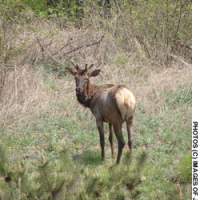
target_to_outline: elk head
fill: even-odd
[[[74,68],[68,68],[68,71],[73,75],[75,79],[76,89],[76,94],[79,102],[84,105],[87,106],[87,102],[90,98],[89,91],[90,81],[90,77],[94,77],[99,75],[100,71],[100,69],[96,69],[90,72],[89,70],[93,67],[93,64],[91,64],[88,68],[88,65],[86,64],[84,69],[82,69],[77,65],[76,64]]]

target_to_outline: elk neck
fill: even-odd
[[[84,91],[80,93],[78,93],[76,92],[77,99],[79,103],[83,105],[85,107],[86,107],[90,108],[91,104],[91,102],[93,98],[97,92],[99,88],[100,87],[94,84],[92,84],[91,85],[90,80],[87,85],[85,87]]]

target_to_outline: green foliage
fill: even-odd
[[[48,10],[47,9],[47,5],[46,0],[21,0],[20,3],[23,4],[28,7],[32,9],[36,14],[41,15],[47,15]]]
[[[171,0],[160,0],[122,1],[105,3],[109,1],[95,1],[87,0],[82,3],[76,0],[66,1],[62,0],[52,1],[52,2],[44,0],[10,0],[8,1],[4,1],[0,6],[0,11],[5,20],[12,21],[18,23],[21,21],[30,21],[31,12],[36,16],[58,21],[58,24],[66,24],[66,22],[71,22],[80,27],[90,24],[94,28],[112,35],[119,47],[126,51],[126,53],[135,53],[139,59],[145,60],[147,58],[156,61],[156,63],[164,64],[171,61],[171,57],[169,56],[171,53],[182,57],[191,62],[191,29],[192,25],[191,8],[191,1],[184,2],[180,0],[175,1]],[[119,56],[115,62],[122,65],[126,63],[127,58],[123,56]]]
[[[11,0],[7,1],[4,1],[1,3],[0,10],[3,13],[7,20],[12,20],[16,17],[20,17],[20,15],[29,11],[33,11],[37,16],[42,17],[64,17],[66,16],[69,20],[73,21],[82,17],[82,5],[78,3],[79,2],[75,0],[69,1],[64,1],[60,0],[53,4],[50,3],[49,4],[47,0]]]
[[[83,151],[80,155],[75,155],[74,158],[78,163],[88,166],[97,166],[102,163],[101,158],[99,152],[95,152],[93,149],[93,151],[89,150],[85,150],[87,151]]]
[[[129,162],[125,161],[123,165],[119,166],[113,165],[115,166],[107,167],[100,166],[95,169],[95,168],[90,171],[86,172],[85,183],[85,194],[87,194],[88,198],[91,199],[97,198],[98,199],[123,199],[127,198],[127,196],[131,197],[132,196],[136,197],[139,193],[136,189],[139,184],[141,184],[141,174],[144,165],[139,161],[144,160],[141,162],[145,163],[144,154],[146,153],[142,152],[136,152],[137,156],[133,157],[128,156]],[[90,172],[92,171],[93,173]]]

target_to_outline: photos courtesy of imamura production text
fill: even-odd
[[[142,0],[138,1],[91,0],[78,1],[56,0],[8,0],[0,3],[0,199],[5,200],[69,200],[127,200],[172,199],[176,200],[190,199],[192,195],[192,156],[191,152],[192,78],[192,2],[187,0]]]

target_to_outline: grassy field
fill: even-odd
[[[81,30],[70,26],[63,28],[52,22],[35,20],[35,22],[21,26],[15,26],[6,30],[10,34],[5,42],[12,38],[11,48],[5,50],[10,57],[12,69],[5,75],[4,86],[1,92],[0,111],[0,200],[88,200],[92,199],[111,200],[190,200],[191,192],[191,106],[192,100],[191,77],[191,66],[182,62],[173,62],[168,66],[161,66],[146,59],[139,60],[138,56],[144,57],[142,52],[131,55],[122,49],[110,34],[87,28]],[[82,64],[91,63],[98,65],[98,60],[101,60],[102,75],[92,81],[98,84],[108,83],[125,84],[133,91],[137,100],[137,107],[135,115],[133,128],[134,136],[134,150],[130,156],[127,146],[124,150],[121,164],[117,166],[111,156],[108,139],[108,128],[106,125],[106,158],[103,163],[100,158],[99,140],[94,118],[90,112],[77,103],[75,92],[75,86],[73,78],[69,75],[64,73],[64,66],[70,66],[69,58],[76,57],[75,61]],[[98,47],[86,47],[92,42],[98,40],[103,33],[104,38]],[[73,52],[69,55],[69,48],[75,48],[81,44],[87,45],[78,52]],[[70,41],[72,42],[65,48],[61,47]],[[123,128],[124,135],[127,140],[126,132]]]

